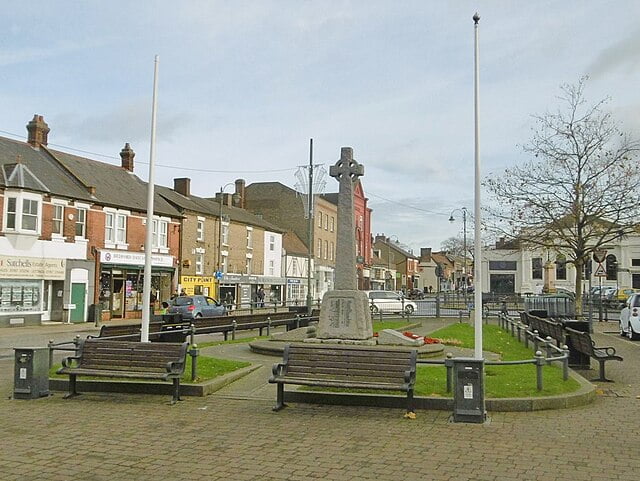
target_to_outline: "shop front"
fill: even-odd
[[[257,292],[261,286],[265,292],[264,302],[265,306],[281,304],[283,299],[284,287],[286,283],[286,278],[268,276],[254,275],[228,274],[224,274],[220,280],[220,288],[221,298],[223,301],[228,298],[227,294],[231,295],[236,308],[245,308],[256,307],[257,303]]]
[[[180,290],[184,290],[187,295],[202,295],[211,297],[215,297],[216,291],[216,281],[214,276],[180,276]]]
[[[100,250],[100,263],[97,271],[99,276],[98,283],[98,298],[102,314],[102,320],[114,318],[140,318],[142,314],[143,299],[145,254],[136,252],[105,250]],[[158,302],[169,299],[175,289],[174,279],[175,269],[173,256],[168,255],[152,254],[151,299]]]
[[[66,259],[24,257],[18,256],[0,256],[0,326],[39,325],[42,320],[62,320],[64,296],[63,296],[66,273]]]
[[[306,305],[307,287],[307,279],[297,278],[289,278],[285,280],[287,281],[285,299],[286,305],[292,306],[301,305]]]

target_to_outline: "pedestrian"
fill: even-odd
[[[167,301],[163,301],[161,305],[162,307],[160,311],[160,314],[163,315],[167,314],[169,305]]]
[[[264,287],[260,287],[257,292],[257,298],[258,302],[257,303],[257,307],[264,307],[264,304],[265,292],[263,288]]]
[[[233,294],[232,296],[231,292],[227,292],[225,296],[224,304],[225,304],[228,310],[231,310],[233,305],[234,299]]]
[[[180,296],[186,296],[187,294],[184,288],[182,288],[180,292]]]

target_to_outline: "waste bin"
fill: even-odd
[[[185,330],[189,328],[189,323],[182,324],[163,325],[161,331],[159,342],[181,343],[185,342],[187,337],[189,334]]]
[[[41,348],[14,348],[15,353],[14,374],[14,390],[13,397],[16,399],[35,399],[49,395],[49,379],[48,375],[49,367],[49,350],[46,346]]]
[[[578,369],[590,369],[590,356],[576,350],[572,345],[570,337],[566,336],[566,343],[569,350],[569,366]],[[570,328],[582,332],[589,332],[589,321],[584,321],[572,319],[562,319],[560,321],[564,328]]]
[[[454,407],[453,418],[454,422],[482,423],[486,420],[486,415],[484,393],[484,359],[457,358],[453,358],[454,382]]]

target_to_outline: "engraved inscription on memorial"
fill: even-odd
[[[354,311],[352,298],[340,297],[342,298],[331,298],[329,304],[329,324],[331,328],[338,329],[342,329],[349,328],[351,323]]]

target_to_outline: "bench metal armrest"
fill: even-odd
[[[274,377],[282,374],[286,366],[286,364],[282,363],[274,363],[272,367],[272,374]]]
[[[65,368],[77,367],[79,363],[81,356],[68,356],[62,359],[62,366]],[[73,366],[74,362],[75,361],[76,366]]]
[[[178,373],[183,370],[184,362],[182,361],[171,361],[167,362],[166,367],[168,373]]]
[[[415,368],[404,372],[404,377],[405,383],[406,383],[410,386],[414,384],[415,384],[416,374]]]
[[[605,351],[608,356],[613,356],[616,354],[616,350],[615,348],[611,346],[606,346],[608,347],[595,347],[595,349],[600,349]]]

